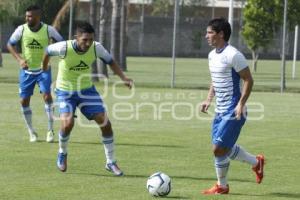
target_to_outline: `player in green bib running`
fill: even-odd
[[[132,84],[132,80],[126,77],[107,50],[98,42],[94,42],[94,29],[88,22],[79,22],[76,27],[76,39],[57,43],[48,46],[43,59],[43,64],[44,70],[47,70],[48,63],[51,56],[58,56],[60,57],[58,73],[56,84],[56,91],[57,101],[59,105],[59,109],[61,124],[59,135],[59,149],[57,161],[57,166],[60,171],[65,172],[67,169],[67,156],[68,154],[67,147],[71,132],[74,125],[74,113],[77,107],[78,107],[83,115],[89,120],[93,120],[99,125],[102,132],[102,137],[106,158],[106,163],[105,168],[117,176],[124,175],[116,163],[114,152],[114,137],[112,127],[105,110],[102,99],[96,90],[91,80],[91,67],[96,58],[99,58],[109,65],[115,74],[117,74],[125,84],[127,86],[131,88]]]
[[[43,95],[43,98],[45,102],[45,109],[48,119],[48,123],[47,142],[54,142],[53,123],[53,116],[51,89],[51,68],[43,72],[41,68],[41,64],[44,51],[49,44],[51,39],[55,41],[62,41],[63,39],[61,35],[51,26],[41,22],[41,11],[40,7],[35,5],[27,7],[26,11],[26,23],[17,27],[17,28],[11,36],[7,44],[7,47],[10,52],[16,59],[20,65],[19,84],[19,93],[21,100],[22,111],[24,116],[25,122],[28,128],[30,138],[30,142],[37,142],[37,134],[32,124],[32,111],[30,107],[30,99],[33,94],[35,85],[38,84],[40,91]],[[17,43],[21,44],[22,55],[19,55],[15,47]]]

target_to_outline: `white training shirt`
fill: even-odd
[[[9,39],[8,43],[12,45],[16,45],[21,39],[22,38],[23,30],[24,29],[23,25],[21,25],[17,27]],[[58,42],[61,41],[63,41],[63,37],[57,32],[55,28],[49,25],[48,26],[48,32],[49,38],[51,38]]]
[[[249,66],[243,54],[237,50],[237,49],[230,45],[227,45],[224,50],[219,53],[215,49],[210,52],[208,56],[209,64],[209,68],[211,75],[212,83],[215,94],[216,100],[216,106],[215,113],[223,113],[231,110],[235,108],[241,96],[241,80],[238,72]]]
[[[46,50],[47,54],[50,56],[58,56],[63,58],[64,57],[66,53],[67,43],[66,41],[62,41],[48,46]],[[102,60],[107,64],[111,64],[113,60],[112,56],[109,53],[100,43],[95,41],[95,46],[96,56]],[[73,47],[75,46],[76,40],[72,40]]]

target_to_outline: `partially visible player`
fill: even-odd
[[[109,64],[114,73],[118,75],[125,84],[131,89],[132,80],[126,77],[112,57],[102,45],[98,42],[94,41],[94,29],[88,22],[79,22],[76,27],[76,40],[70,40],[49,45],[43,59],[43,66],[45,70],[47,68],[50,56],[59,56],[60,59],[58,69],[58,74],[56,84],[56,94],[59,105],[59,109],[61,124],[59,135],[59,149],[57,161],[57,166],[60,171],[65,172],[67,169],[67,160],[68,152],[67,147],[71,132],[74,125],[74,113],[77,107],[79,108],[81,112],[87,119],[95,121],[99,126],[102,132],[102,137],[106,158],[106,163],[105,168],[117,176],[123,175],[123,173],[117,165],[114,153],[114,137],[112,127],[107,115],[101,98],[91,80],[91,74],[92,64],[98,57],[108,64]]]
[[[242,147],[235,143],[238,138],[241,130],[246,120],[246,102],[251,92],[253,84],[253,80],[246,60],[242,53],[228,43],[231,33],[231,27],[227,20],[223,18],[217,18],[209,21],[207,28],[206,37],[208,44],[215,48],[210,52],[208,57],[209,63],[209,68],[212,80],[207,99],[202,105],[202,112],[206,113],[214,97],[216,97],[216,114],[212,124],[212,135],[213,151],[215,158],[215,166],[218,182],[211,188],[203,191],[203,194],[227,194],[229,191],[229,186],[227,180],[227,173],[229,168],[230,160],[236,160],[250,164],[256,175],[256,182],[261,184],[264,173],[264,155],[259,155],[255,156],[249,153]]]
[[[11,36],[7,44],[7,47],[10,52],[16,59],[20,65],[19,84],[19,93],[21,100],[22,111],[24,116],[25,122],[28,128],[30,138],[30,142],[36,142],[38,136],[32,124],[32,111],[30,107],[30,99],[33,94],[35,85],[38,84],[41,94],[42,92],[45,105],[45,110],[48,120],[47,142],[54,142],[53,121],[53,115],[51,89],[51,69],[43,72],[41,68],[42,56],[51,39],[55,41],[62,41],[63,39],[61,35],[51,26],[41,22],[41,8],[35,5],[27,7],[25,17],[26,23],[17,27],[17,28]],[[17,43],[21,44],[22,55],[19,55],[16,48]]]

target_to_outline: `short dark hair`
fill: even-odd
[[[93,27],[89,22],[85,21],[77,21],[76,26],[76,32],[83,33],[94,33],[95,31]]]
[[[33,11],[40,11],[41,13],[41,7],[37,5],[32,5],[26,8],[26,12]]]
[[[229,40],[231,33],[231,28],[230,24],[225,18],[221,17],[222,18],[218,18],[212,19],[213,20],[209,21],[208,26],[210,26],[212,30],[216,32],[217,33],[221,32],[222,30],[224,34],[224,40],[227,42]]]

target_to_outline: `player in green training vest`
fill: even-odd
[[[43,72],[41,68],[41,65],[43,54],[51,39],[58,41],[64,40],[61,36],[53,27],[41,22],[41,9],[37,6],[31,6],[26,9],[26,24],[20,25],[11,36],[7,44],[7,47],[10,52],[16,59],[20,65],[19,84],[19,93],[21,100],[22,111],[24,116],[25,122],[28,128],[31,143],[37,141],[37,134],[32,124],[32,112],[30,106],[30,99],[33,94],[35,85],[38,84],[40,91],[43,95],[43,98],[45,102],[45,110],[48,120],[47,142],[54,142],[53,121],[53,115],[51,90],[50,88],[52,80],[51,79],[51,69]],[[22,55],[19,55],[15,47],[15,45],[20,42],[21,43]]]
[[[83,115],[89,120],[93,120],[99,125],[102,132],[102,139],[104,146],[106,161],[105,168],[117,176],[122,176],[123,173],[118,166],[114,154],[114,142],[112,126],[108,118],[101,98],[99,94],[96,90],[91,80],[92,64],[97,57],[109,64],[114,73],[118,75],[127,87],[131,88],[132,84],[132,80],[126,77],[107,50],[98,42],[94,42],[94,29],[89,23],[85,22],[77,23],[76,32],[76,39],[49,45],[43,59],[43,67],[46,71],[50,57],[51,56],[58,56],[60,57],[56,87],[57,100],[59,107],[61,126],[59,134],[59,149],[57,161],[57,166],[60,171],[65,172],[67,169],[67,154],[68,156],[67,146],[71,131],[74,125],[74,113],[77,106]]]

